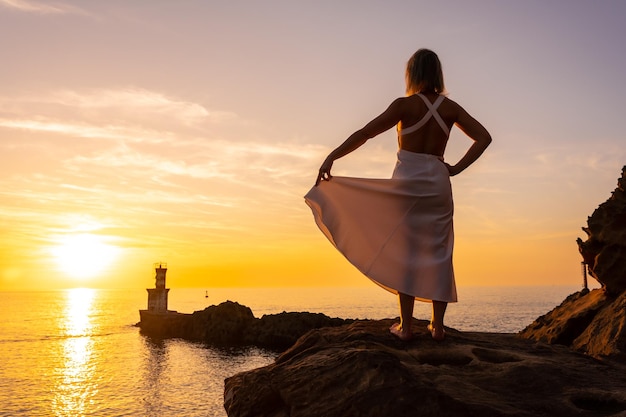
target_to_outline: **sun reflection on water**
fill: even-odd
[[[95,295],[95,290],[82,288],[69,290],[67,294],[64,321],[62,327],[64,339],[59,360],[58,370],[59,374],[53,402],[53,410],[56,416],[77,416],[84,415],[90,409],[91,401],[98,389],[94,378],[93,349],[93,325],[91,317],[93,312],[93,303]]]
[[[92,312],[92,306],[96,290],[84,288],[76,288],[67,291],[67,300],[65,316],[66,320],[65,324],[66,336],[82,336],[90,333],[92,327],[90,315]]]

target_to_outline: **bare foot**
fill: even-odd
[[[432,323],[429,323],[427,327],[428,331],[430,332],[433,339],[437,341],[441,341],[444,340],[445,336],[445,331],[443,327],[439,328],[434,327]]]
[[[410,330],[406,330],[401,327],[400,323],[395,323],[389,329],[391,333],[400,339],[404,341],[408,341],[412,339],[413,335]]]

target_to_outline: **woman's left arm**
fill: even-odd
[[[348,154],[357,149],[370,139],[388,130],[397,124],[401,119],[403,98],[398,98],[382,113],[367,124],[361,129],[355,132],[351,135],[339,146],[330,153],[321,165],[315,185],[317,186],[322,180],[330,180],[331,176],[330,171],[334,161]]]

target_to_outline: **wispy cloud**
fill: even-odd
[[[68,136],[84,138],[109,139],[123,140],[131,142],[144,142],[159,143],[171,139],[171,133],[166,131],[158,130],[153,130],[136,126],[108,125],[98,125],[83,123],[42,118],[40,119],[0,119],[0,127],[23,130],[34,132],[53,133]]]
[[[122,168],[127,170],[131,169],[136,171],[157,173],[162,176],[171,175],[202,179],[216,178],[225,179],[231,178],[232,174],[218,170],[219,162],[216,160],[208,160],[201,164],[188,163],[184,159],[167,157],[167,155],[161,155],[151,154],[133,149],[126,146],[122,146],[91,156],[79,155],[67,161],[67,165],[88,166],[99,166],[108,169],[113,169]]]
[[[248,187],[269,190],[272,184],[289,182],[292,178],[309,177],[315,172],[312,166],[320,161],[327,150],[321,146],[259,138],[237,136],[231,132],[232,126],[245,125],[237,115],[229,111],[211,110],[199,103],[169,97],[163,93],[138,88],[96,89],[86,91],[58,91],[45,95],[0,98],[0,127],[27,132],[40,141],[55,139],[55,153],[67,168],[85,170],[88,166],[111,170],[122,169],[133,172],[151,173],[162,180],[169,175],[194,179],[217,179]],[[113,140],[114,144],[83,145],[79,151],[67,138],[77,138]],[[28,141],[5,141],[4,148],[33,147]]]
[[[134,115],[138,113],[144,114],[159,115],[175,119],[187,125],[207,120],[213,122],[231,121],[238,117],[232,112],[210,110],[200,104],[168,97],[161,93],[138,88],[125,88],[123,89],[99,89],[85,92],[67,91],[58,91],[46,98],[48,102],[71,107],[75,107],[86,110],[97,109],[101,110],[122,108]]]
[[[2,113],[9,114],[37,114],[42,117],[53,118],[60,114],[67,120],[69,109],[73,114],[80,115],[80,120],[84,122],[104,114],[109,118],[115,120],[135,121],[143,123],[149,122],[153,125],[162,123],[164,118],[168,123],[177,123],[189,126],[204,123],[216,123],[231,122],[240,118],[232,112],[208,109],[204,105],[171,97],[159,92],[133,87],[114,89],[94,89],[81,91],[69,90],[54,91],[44,95],[33,96],[25,95],[14,97],[0,97],[0,102],[2,106]],[[101,125],[103,120],[97,120]]]
[[[0,6],[2,6],[28,13],[49,14],[80,14],[84,15],[88,14],[85,11],[74,6],[59,2],[48,2],[44,3],[31,0],[0,0]]]
[[[162,93],[139,88],[122,88],[120,89],[94,89],[83,91],[63,90],[37,96],[25,95],[14,97],[0,97],[0,127],[32,133],[46,135],[46,140],[55,139],[82,138],[98,140],[112,140],[127,143],[159,145],[166,142],[179,147],[207,141],[201,138],[207,134],[207,130],[227,122],[245,123],[233,112],[210,109],[199,103],[170,97]],[[26,141],[4,142],[4,147],[24,147],[31,146]]]

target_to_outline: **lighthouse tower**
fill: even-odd
[[[155,263],[154,265],[156,274],[155,279],[155,288],[148,288],[148,311],[152,313],[168,313],[168,296],[169,288],[166,288],[166,280],[167,264],[163,263]]]

